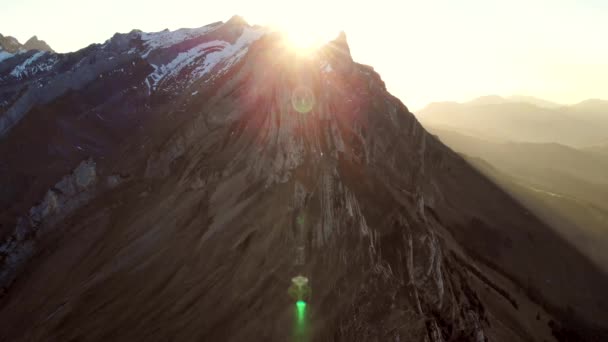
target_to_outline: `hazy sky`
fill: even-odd
[[[117,32],[127,32],[134,28],[146,31],[158,31],[165,28],[198,27],[216,21],[225,21],[235,14],[243,15],[250,24],[277,24],[292,29],[306,30],[331,36],[341,29],[346,31],[353,56],[358,62],[372,65],[382,76],[391,92],[414,110],[432,101],[452,100],[461,101],[488,94],[508,95],[517,94],[536,96],[562,103],[573,103],[589,98],[608,98],[608,0],[516,0],[502,1],[480,0],[391,1],[387,0],[346,1],[316,0],[212,0],[208,1],[176,0],[157,1],[149,0],[0,0],[0,34],[16,36],[22,43],[34,34],[60,52],[74,51],[93,43],[101,43]]]

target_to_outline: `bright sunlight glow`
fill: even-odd
[[[259,13],[253,17],[264,16],[264,21],[283,33],[291,47],[302,52],[309,52],[335,39],[344,28],[340,21],[339,11],[340,9],[339,2],[335,2],[314,0],[302,1],[268,0],[264,3],[273,10],[266,13]]]

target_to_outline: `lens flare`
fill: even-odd
[[[306,302],[300,300],[296,302],[295,318],[293,335],[294,339],[292,340],[303,342],[308,341],[309,330],[307,322],[307,306]]]
[[[315,98],[313,92],[307,87],[299,86],[294,89],[292,93],[291,98],[292,105],[295,110],[300,113],[305,114],[311,111],[315,104]]]

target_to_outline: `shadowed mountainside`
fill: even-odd
[[[567,240],[571,241],[594,260],[599,266],[604,267],[608,262],[608,255],[604,248],[608,242],[608,157],[586,151],[582,151],[558,144],[508,143],[487,140],[433,127],[426,127],[430,132],[440,137],[441,141],[456,151],[463,154],[485,175],[493,180],[558,230]]]

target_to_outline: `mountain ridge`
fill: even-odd
[[[281,36],[236,20],[195,29],[148,34],[135,30],[68,55],[45,54],[0,62],[0,119],[6,118],[0,143],[0,155],[6,156],[0,167],[3,236],[1,279],[5,293],[0,303],[1,338],[12,340],[68,339],[112,340],[285,340],[290,338],[293,302],[286,293],[292,277],[302,272],[312,283],[310,334],[316,340],[364,341],[378,339],[431,340],[550,340],[563,335],[591,339],[605,335],[602,289],[608,280],[552,230],[426,131],[402,102],[388,93],[380,75],[372,68],[352,61],[344,34],[320,49],[317,54],[306,58],[286,49]]]
[[[54,51],[45,41],[41,40],[35,35],[30,38],[23,44],[22,44],[15,38],[11,36],[5,36],[0,33],[0,52],[7,53],[13,55],[18,53],[27,51],[32,50],[54,52]],[[2,59],[8,58],[7,56]]]

